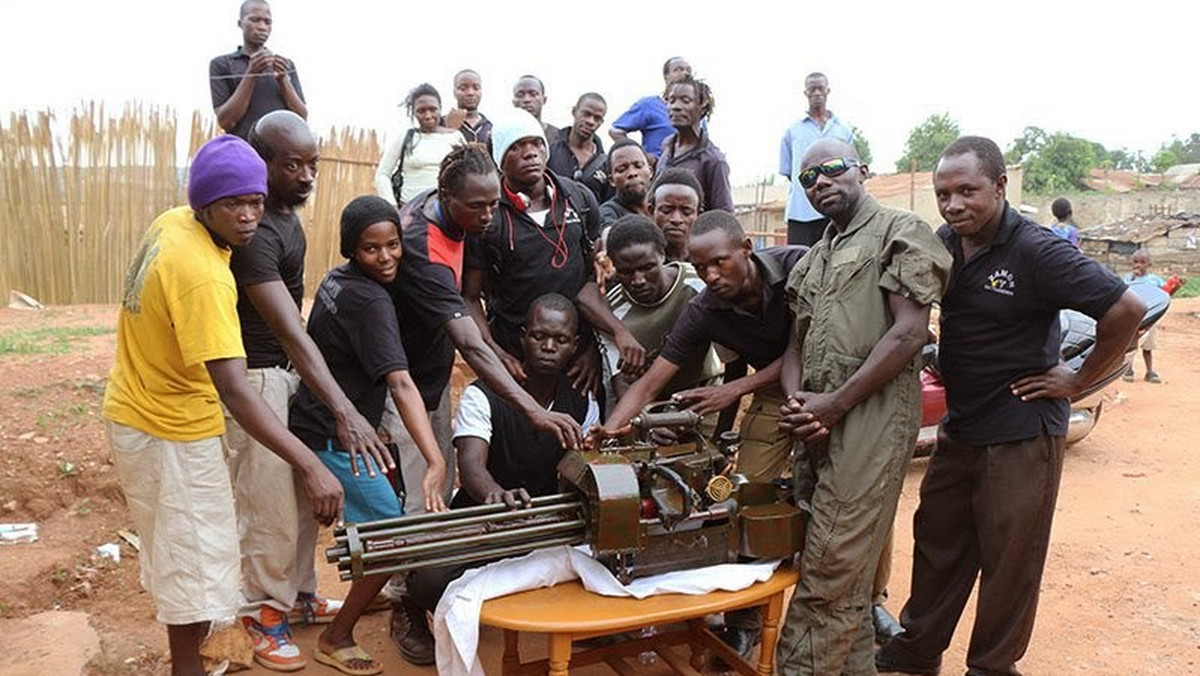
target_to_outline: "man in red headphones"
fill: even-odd
[[[524,318],[532,301],[545,293],[559,293],[574,300],[590,326],[612,336],[620,351],[622,363],[636,371],[645,359],[645,350],[613,314],[591,275],[593,245],[600,233],[599,207],[591,192],[574,181],[547,171],[547,145],[541,124],[526,111],[514,108],[493,123],[492,154],[502,174],[502,196],[490,228],[480,236],[469,238],[464,259],[463,296],[486,341],[494,349],[515,379],[525,382],[521,342]],[[568,374],[577,389],[596,391],[602,382],[600,359],[592,332],[580,330],[580,347]],[[486,315],[481,299],[487,298]]]

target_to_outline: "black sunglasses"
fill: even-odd
[[[815,185],[819,175],[824,175],[828,177],[836,177],[853,168],[860,166],[859,161],[851,158],[833,158],[820,164],[803,169],[798,176],[798,181],[803,188],[807,189]]]

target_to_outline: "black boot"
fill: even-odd
[[[901,634],[904,630],[894,616],[881,604],[874,604],[871,611],[874,627],[876,642],[880,645],[885,645],[892,639]]]
[[[426,612],[421,608],[406,593],[400,602],[393,602],[389,633],[390,637],[404,659],[415,666],[427,666],[435,663],[434,639],[429,628]]]

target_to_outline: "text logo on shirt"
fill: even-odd
[[[1015,285],[1015,280],[1013,275],[1007,268],[1002,268],[996,270],[989,275],[985,289],[997,293],[1008,296],[1013,296]]]

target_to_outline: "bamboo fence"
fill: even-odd
[[[0,292],[5,300],[11,290],[19,290],[47,304],[119,303],[125,271],[151,221],[160,213],[186,201],[186,160],[215,133],[212,120],[193,112],[186,159],[177,157],[177,120],[172,110],[129,104],[116,116],[93,103],[75,109],[66,125],[59,125],[51,112],[12,114],[7,125],[0,124]],[[320,144],[322,158],[315,193],[300,215],[309,239],[306,266],[306,291],[311,293],[329,267],[339,262],[338,235],[341,208],[356,195],[372,192],[374,167],[380,153],[375,132],[333,128]]]

